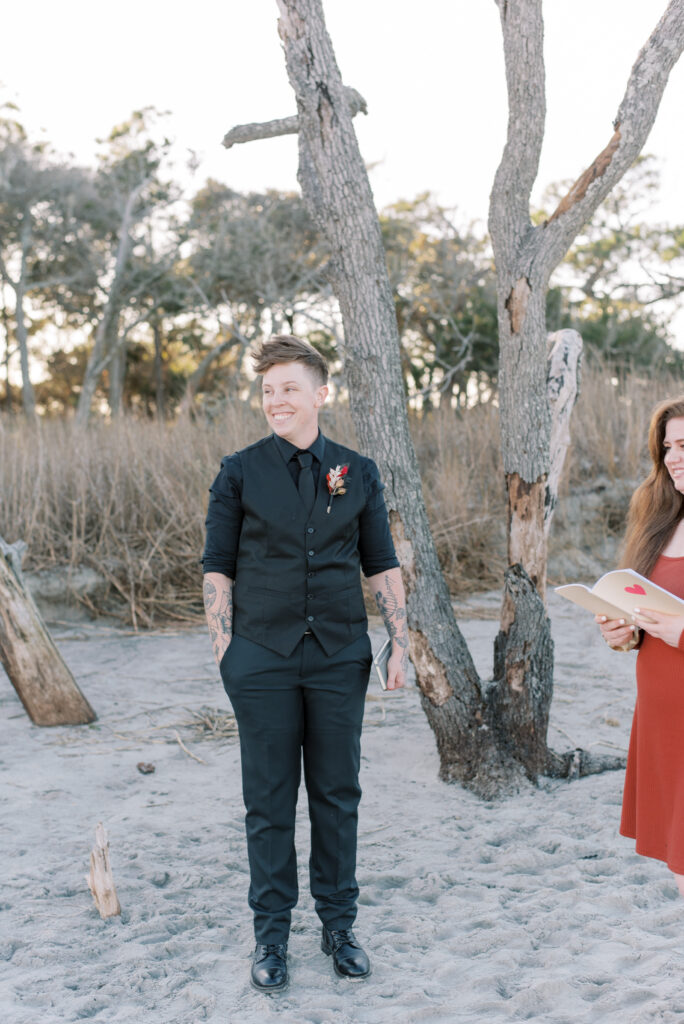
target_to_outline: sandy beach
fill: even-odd
[[[299,806],[300,898],[289,943],[291,988],[279,997],[256,994],[248,985],[249,957],[253,948],[237,740],[224,725],[230,710],[203,629],[140,634],[92,623],[53,626],[53,636],[99,719],[89,727],[46,729],[32,726],[0,668],[1,873],[0,920],[0,1019],[5,1024],[50,1024],[83,1020],[127,1024],[265,1024],[546,1021],[550,1024],[680,1022],[684,1019],[683,905],[666,865],[638,857],[618,831],[623,772],[570,782],[546,781],[502,803],[486,803],[438,780],[436,749],[415,688],[385,696],[374,682],[368,694],[364,735],[358,876],[362,894],[356,931],[372,958],[373,975],[358,985],[336,978],[320,947],[320,932],[308,892],[306,800]],[[588,615],[552,594],[550,601],[556,647],[556,688],[549,739],[554,747],[626,751],[634,697],[634,656],[610,653]],[[122,917],[102,922],[85,881],[97,822],[106,824]],[[481,673],[489,676],[499,594],[472,597],[459,618]],[[227,735],[213,736],[207,727],[218,720]],[[140,774],[138,762],[155,764],[154,774]]]

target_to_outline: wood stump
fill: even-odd
[[[96,844],[90,855],[90,872],[86,879],[95,902],[96,907],[100,915],[104,919],[121,914],[121,909],[114,883],[109,856],[109,845],[106,831],[101,821],[96,827]]]

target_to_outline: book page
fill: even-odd
[[[605,615],[609,619],[625,618],[628,622],[634,621],[632,617],[627,611],[616,604],[612,604],[599,596],[587,587],[581,584],[570,584],[554,588],[557,593],[576,604],[586,609],[595,615]]]
[[[608,619],[624,618],[629,623],[634,621],[634,609],[651,609],[667,614],[684,615],[684,601],[648,580],[630,568],[612,571],[602,576],[591,589],[579,583],[555,587],[556,592],[596,615],[606,615]]]
[[[635,608],[650,609],[668,614],[680,615],[684,614],[684,601],[630,569],[624,569],[611,572],[602,577],[592,588],[594,594],[632,614]]]

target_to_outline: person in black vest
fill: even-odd
[[[310,888],[322,926],[322,950],[332,957],[336,974],[355,980],[370,974],[369,959],[352,932],[359,892],[355,876],[361,728],[372,657],[359,570],[367,577],[392,640],[387,686],[391,690],[405,685],[408,660],[408,633],[401,573],[392,542],[378,469],[372,460],[320,434],[318,413],[328,395],[326,361],[312,346],[297,338],[279,335],[263,343],[254,356],[255,371],[262,376],[263,408],[272,434],[222,460],[220,472],[210,488],[204,567],[204,600],[215,657],[239,727],[250,877],[249,904],[253,912],[256,946],[249,981],[259,991],[276,992],[287,986],[287,944],[292,910],[298,898],[294,829],[302,756],[311,825]]]

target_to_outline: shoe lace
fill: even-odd
[[[285,946],[282,944],[261,944],[260,951],[263,956],[267,956],[272,954],[276,954],[280,956],[284,955]]]
[[[345,944],[357,945],[353,931],[350,929],[343,929],[341,930],[330,930],[329,933],[331,937],[333,945],[337,949],[340,945]]]

